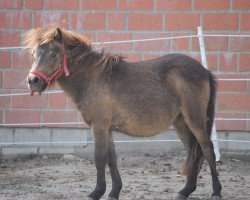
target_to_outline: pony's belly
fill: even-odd
[[[113,130],[121,132],[127,135],[139,137],[147,137],[155,135],[160,133],[164,131],[172,124],[172,120],[166,118],[162,119],[158,119],[160,118],[157,119],[149,123],[150,122],[144,122],[133,120],[127,120],[122,123],[113,126]]]

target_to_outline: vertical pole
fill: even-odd
[[[198,34],[200,49],[202,64],[205,68],[208,68],[207,64],[206,53],[204,39],[202,28],[201,26],[196,28],[198,29]],[[221,157],[219,150],[219,145],[217,139],[217,134],[215,122],[213,123],[212,132],[212,139],[214,147],[215,157],[216,155],[216,161],[220,161],[220,155]]]

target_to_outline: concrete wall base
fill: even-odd
[[[73,154],[91,157],[93,156],[93,139],[89,129],[56,128],[0,128],[0,153],[1,157],[10,157],[18,155],[37,154]],[[183,144],[179,141],[174,141],[179,139],[178,138],[174,130],[170,130],[152,137],[146,138],[131,137],[120,133],[114,133],[114,139],[116,141],[116,149],[118,154],[144,154],[148,153],[153,154],[175,153],[177,154],[184,151]],[[250,153],[250,142],[240,142],[225,141],[219,142],[220,150],[223,158],[223,152],[234,152],[244,154]],[[218,139],[229,140],[235,140],[250,141],[250,132],[245,132],[228,131],[226,132],[218,132]],[[172,140],[170,141],[161,141],[159,140]]]

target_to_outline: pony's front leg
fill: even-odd
[[[101,127],[100,125],[98,126],[92,125],[92,131],[94,138],[94,143],[95,147],[94,156],[95,164],[97,172],[97,179],[96,186],[93,192],[88,195],[88,197],[92,200],[98,200],[102,197],[106,190],[105,170],[106,163],[107,161],[108,141],[108,139],[109,129]]]
[[[109,196],[108,200],[117,200],[119,199],[119,195],[122,188],[122,181],[120,176],[119,173],[117,166],[117,162],[114,143],[112,136],[112,133],[110,133],[109,136],[108,153],[107,162],[110,170],[112,181],[112,189],[109,195]]]

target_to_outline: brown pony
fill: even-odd
[[[212,199],[221,199],[221,187],[216,169],[215,155],[210,137],[214,116],[216,89],[216,81],[212,74],[197,61],[187,56],[179,54],[171,54],[154,59],[140,62],[125,62],[124,57],[103,51],[95,51],[85,37],[72,32],[57,28],[50,28],[46,29],[38,28],[29,31],[24,38],[25,43],[32,53],[35,60],[26,79],[32,95],[36,92],[41,94],[52,82],[57,81],[66,94],[70,96],[86,122],[91,128],[94,138],[95,152],[94,156],[97,173],[97,181],[95,189],[88,195],[87,199],[99,200],[106,191],[105,167],[108,163],[112,179],[112,189],[109,195],[109,199],[118,200],[122,186],[122,182],[117,167],[115,149],[112,135],[112,131],[119,131],[132,136],[145,137],[152,136],[165,130],[172,124],[187,151],[187,158],[184,169],[187,179],[186,185],[177,195],[176,200],[186,199],[196,189],[197,177],[204,157],[208,162],[211,170],[213,191]]]

